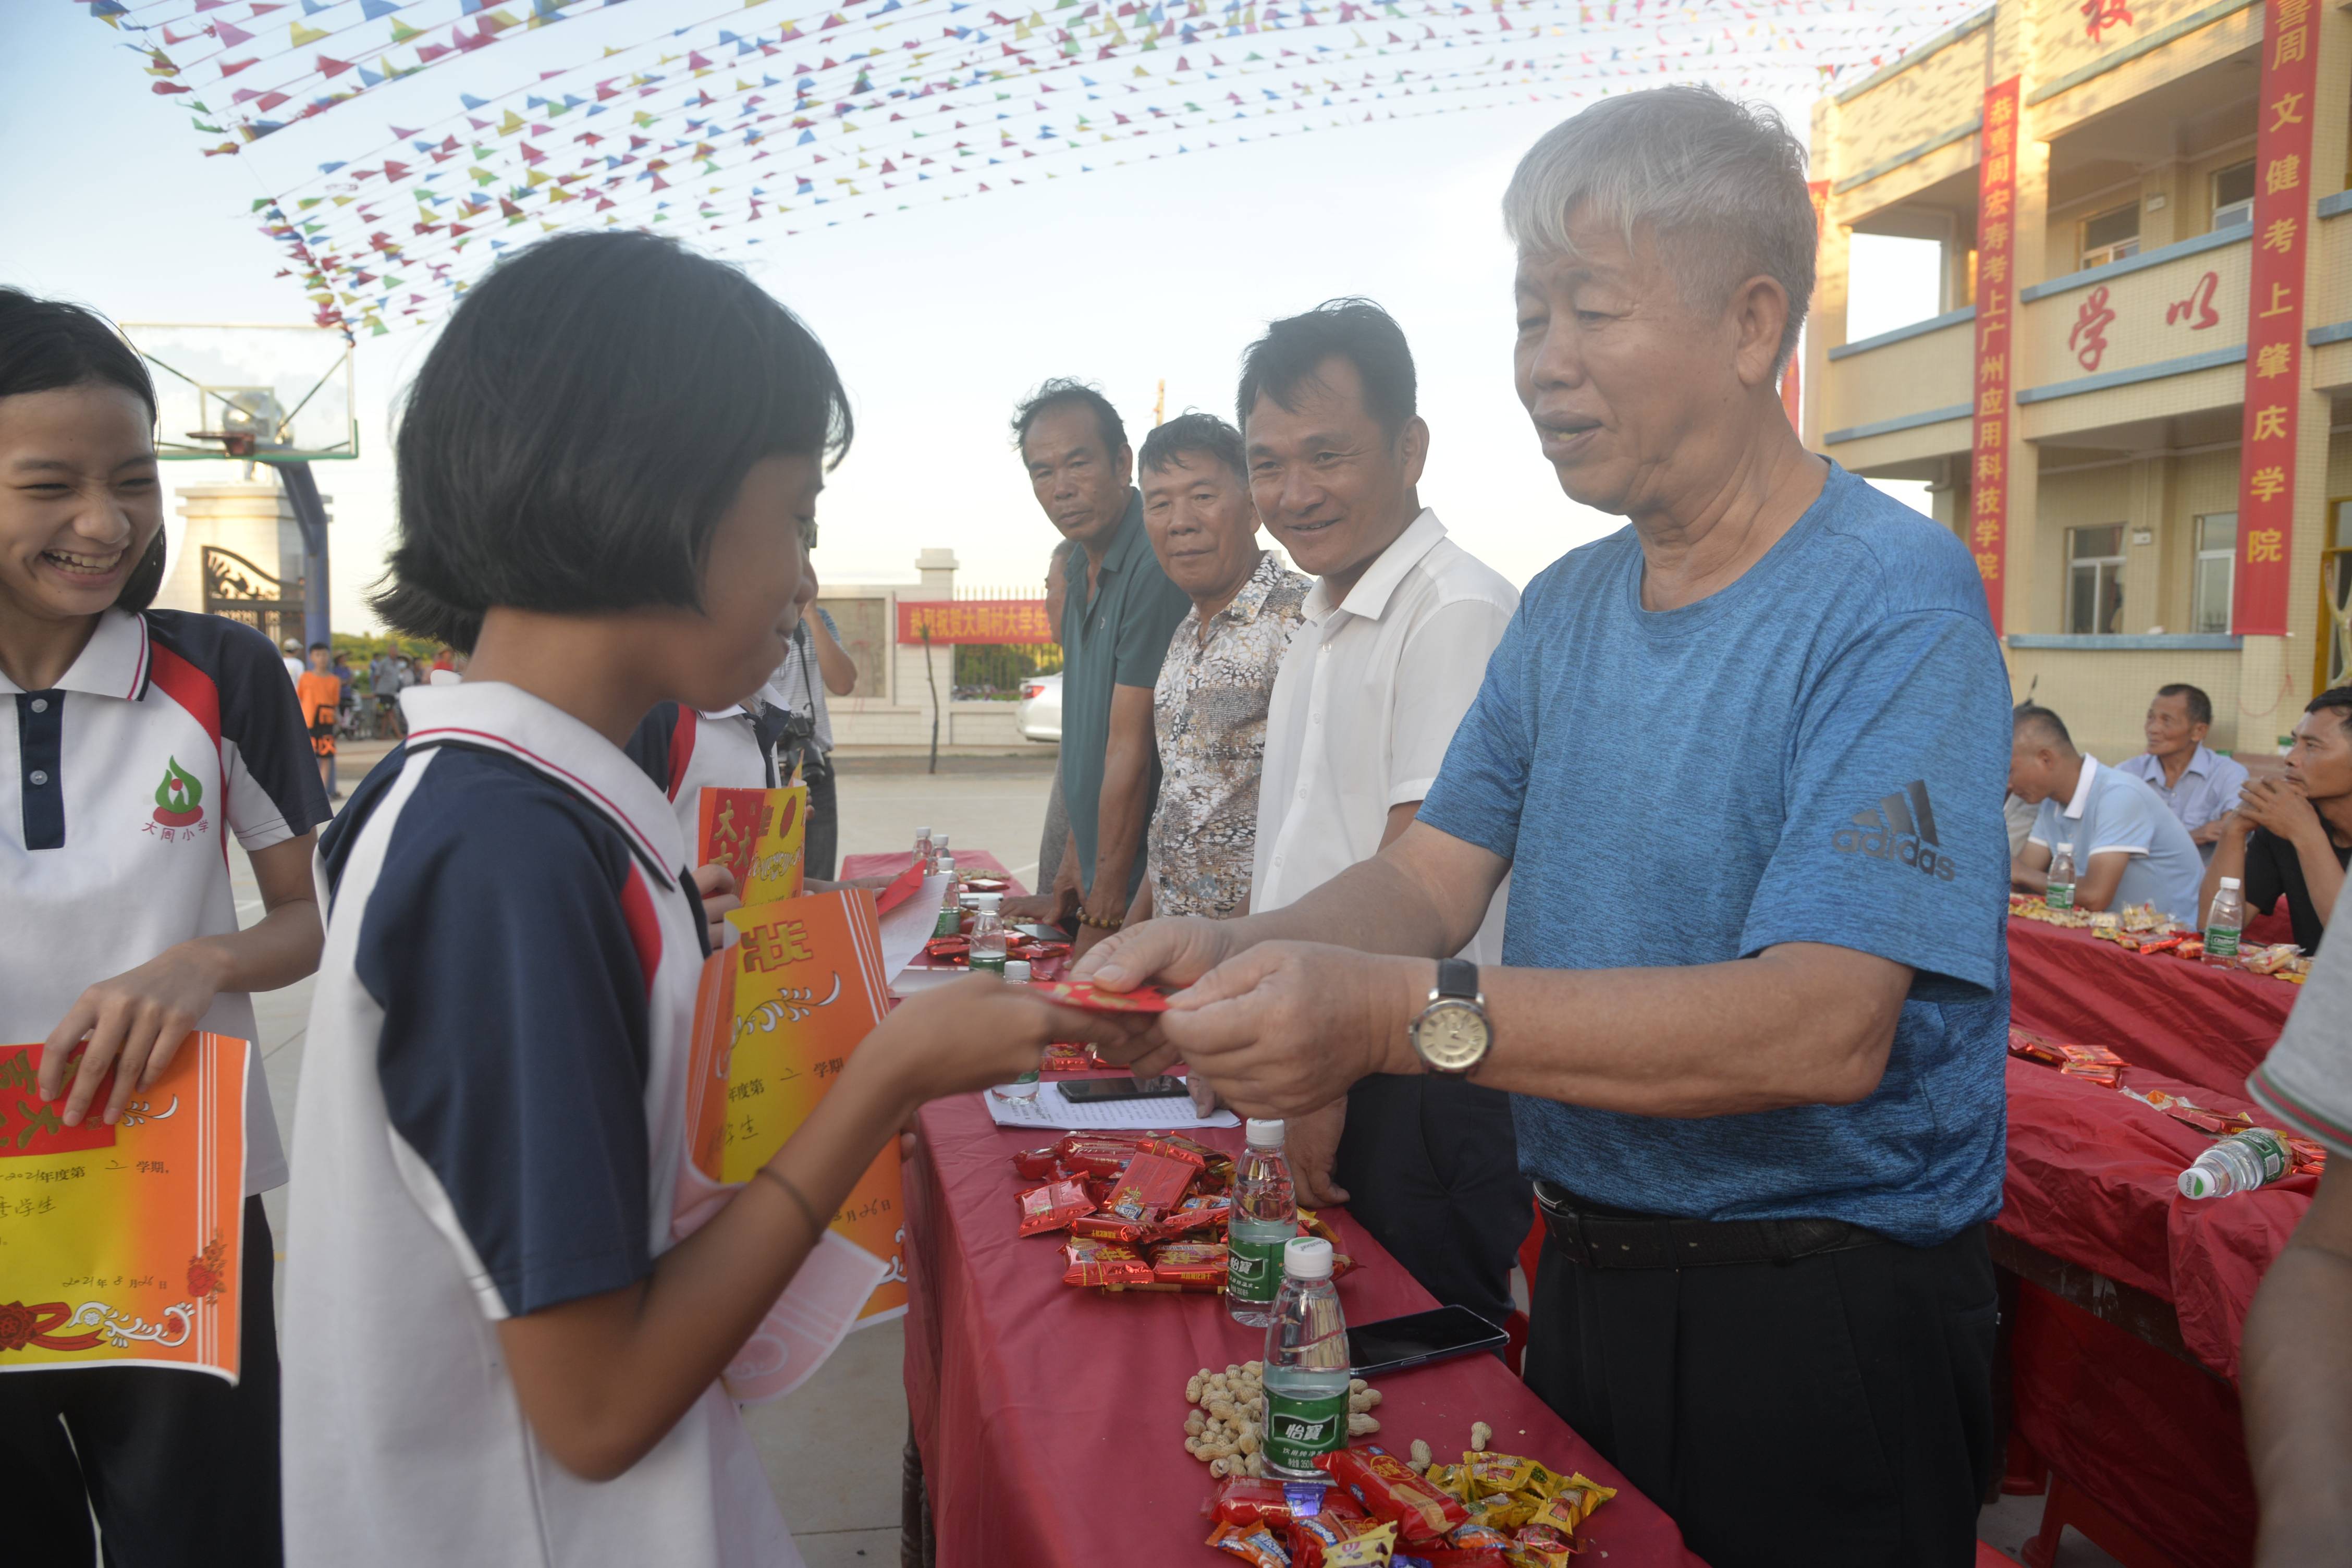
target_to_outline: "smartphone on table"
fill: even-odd
[[[1147,1079],[1116,1078],[1062,1079],[1059,1089],[1066,1100],[1081,1104],[1111,1102],[1151,1099],[1178,1099],[1189,1097],[1186,1080],[1179,1076],[1164,1075]]]
[[[1465,1307],[1450,1305],[1426,1311],[1348,1327],[1353,1376],[1369,1379],[1382,1373],[1475,1352],[1490,1351],[1507,1343],[1506,1331]]]

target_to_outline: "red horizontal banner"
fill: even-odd
[[[898,605],[898,642],[903,644],[1017,644],[1049,645],[1057,642],[1057,632],[1048,618],[1045,599],[941,601],[900,601]]]

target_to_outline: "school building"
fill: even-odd
[[[2191,680],[2214,697],[2216,748],[2271,752],[2315,691],[2352,679],[2352,5],[2343,0],[2005,0],[1815,105],[1811,130],[1812,186],[1822,219],[1819,286],[1793,402],[1808,445],[1864,476],[1927,481],[1937,518],[1967,539],[1986,580],[2015,692],[2055,708],[2088,750],[2112,760],[2141,750],[2140,716],[2158,684]],[[1931,239],[1941,247],[1939,314],[1855,341],[1846,331],[1854,234]]]

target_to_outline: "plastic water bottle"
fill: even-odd
[[[1320,1237],[1294,1237],[1284,1247],[1283,1274],[1263,1352],[1265,1423],[1261,1443],[1266,1475],[1282,1480],[1322,1480],[1325,1475],[1311,1463],[1316,1456],[1347,1447],[1350,1362],[1346,1326],[1333,1280],[1331,1244]]]
[[[935,874],[944,870],[952,870],[950,835],[942,832],[932,835],[932,858],[930,869]]]
[[[970,968],[974,972],[988,971],[1003,975],[1006,966],[1007,937],[1001,915],[1002,894],[978,895],[976,913],[968,956]]]
[[[1281,1120],[1251,1120],[1246,1124],[1247,1148],[1234,1193],[1228,1226],[1229,1250],[1227,1293],[1229,1310],[1234,1321],[1255,1328],[1273,1324],[1275,1304],[1283,1276],[1283,1248],[1298,1233],[1293,1182],[1284,1155],[1285,1124]]]
[[[993,1087],[990,1092],[998,1099],[1009,1101],[1033,1100],[1040,1090],[1041,1072],[1033,1068],[1012,1082]],[[1008,960],[1003,963],[1003,972],[1006,984],[1030,984],[1032,975],[1030,963],[1021,960]]]
[[[929,871],[934,853],[930,826],[923,826],[915,828],[914,847],[915,863]]]
[[[2192,1198],[2206,1198],[2249,1191],[2284,1177],[2292,1166],[2294,1157],[2278,1133],[2266,1129],[2253,1128],[2231,1135],[2209,1148],[2179,1175],[2178,1185],[2180,1194]]]
[[[2210,963],[2235,963],[2239,956],[2244,915],[2240,879],[2223,877],[2209,909],[2203,940],[2204,961]]]
[[[2054,847],[2049,870],[2045,903],[2051,910],[2070,910],[2074,907],[2076,875],[2074,857],[2070,844],[2061,843]]]
[[[958,892],[959,885],[954,878],[955,863],[952,855],[940,854],[935,874],[948,876],[949,880],[935,923],[934,937],[960,935],[961,909]]]

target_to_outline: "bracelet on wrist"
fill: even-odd
[[[814,1235],[821,1239],[828,1226],[819,1215],[814,1206],[796,1184],[770,1164],[761,1164],[755,1173],[771,1179],[789,1194],[807,1219]]]
[[[1115,932],[1123,926],[1123,917],[1097,918],[1081,908],[1077,917],[1081,925]]]

